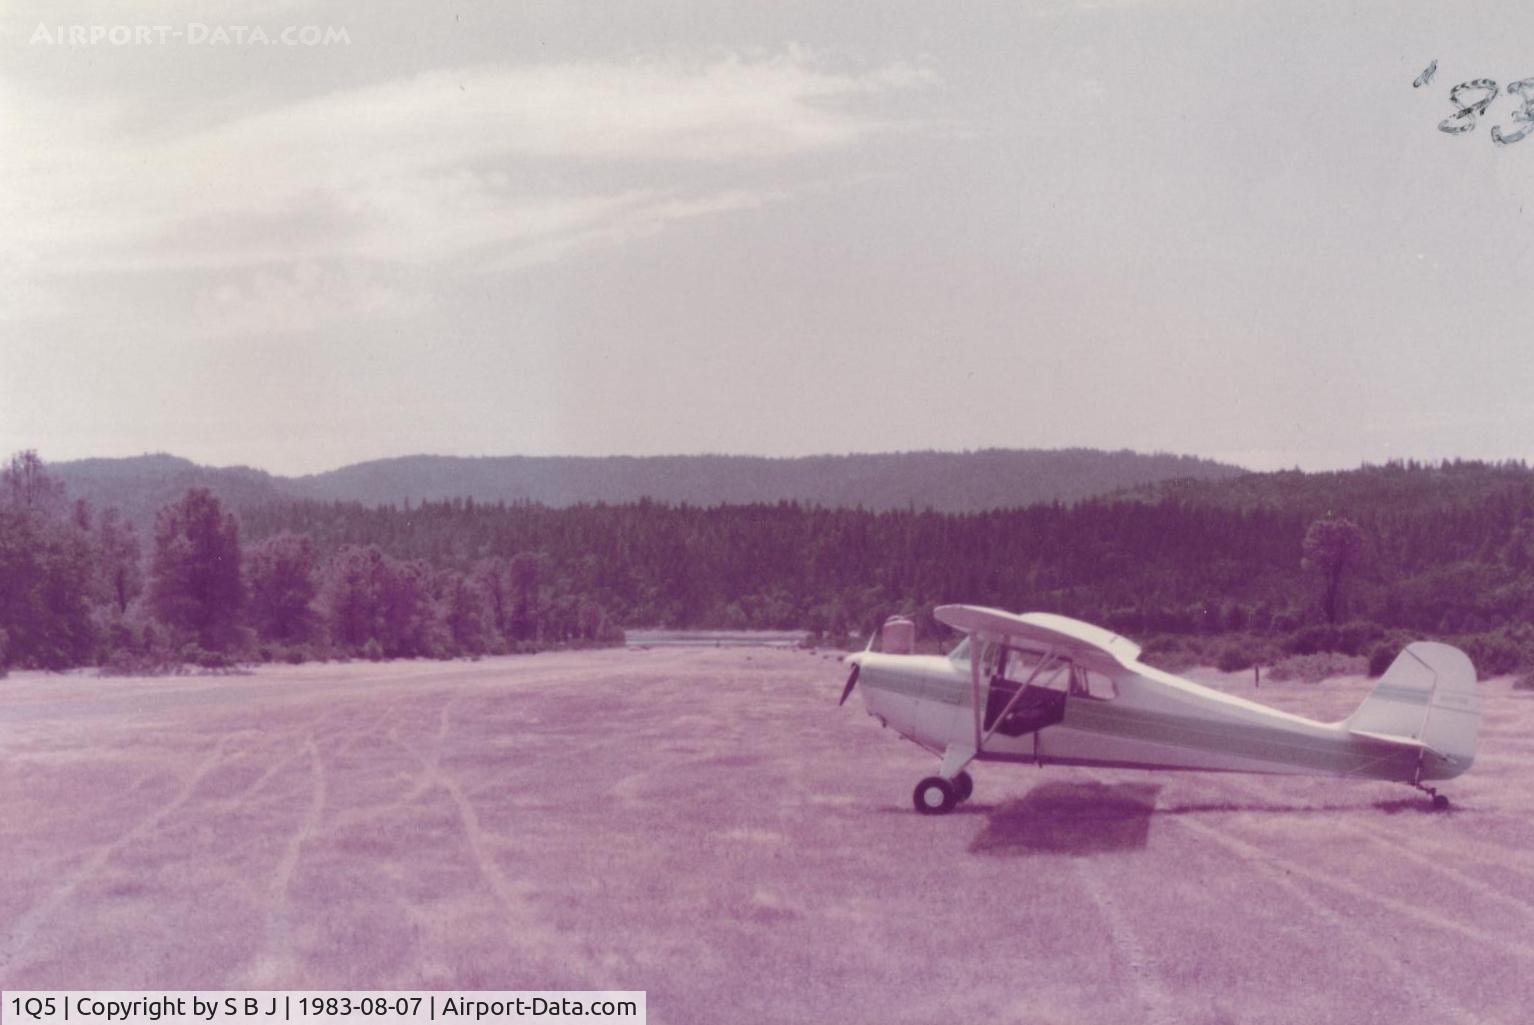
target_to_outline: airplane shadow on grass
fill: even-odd
[[[994,806],[968,805],[959,810],[987,814],[987,824],[970,845],[970,852],[994,855],[1021,855],[1045,853],[1086,854],[1139,849],[1145,847],[1160,785],[1143,783],[1054,782],[1037,786],[1022,798]]]
[[[1055,782],[1037,786],[1022,798],[992,805],[975,802],[961,806],[955,813],[986,815],[986,826],[969,845],[971,853],[1007,856],[1038,854],[1063,854],[1080,855],[1138,850],[1146,846],[1153,817],[1168,815],[1247,813],[1304,815],[1342,813],[1355,815],[1371,810],[1392,814],[1411,812],[1436,814],[1424,799],[1413,797],[1346,804],[1275,804],[1231,802],[1182,803],[1158,808],[1156,802],[1162,786],[1148,783]]]

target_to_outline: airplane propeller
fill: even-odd
[[[868,641],[862,653],[850,657],[853,667],[838,703],[838,707],[843,706],[857,684],[861,667],[861,655],[871,652],[878,632],[870,634]]]
[[[861,668],[860,664],[854,664],[838,703],[839,707],[845,704],[846,701],[852,692],[857,682]]]

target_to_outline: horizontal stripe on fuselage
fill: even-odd
[[[1419,755],[1415,749],[1396,748],[1347,735],[1310,735],[1295,729],[1234,721],[1174,715],[1107,701],[1070,696],[1062,725],[1073,730],[1175,748],[1274,763],[1326,774],[1356,775],[1385,779],[1411,778],[1416,772]],[[860,685],[898,695],[969,707],[969,682],[954,677],[944,678],[880,667],[860,680]],[[1426,691],[1409,691],[1414,695],[1426,696]],[[997,737],[992,743],[1007,743]],[[1049,737],[1048,726],[1042,736]]]
[[[1419,753],[1413,749],[1399,749],[1346,736],[1311,736],[1297,730],[1254,724],[1176,716],[1079,698],[1068,701],[1063,726],[1071,729],[1178,748],[1269,762],[1327,773],[1397,778],[1415,773]]]
[[[860,676],[860,686],[904,696],[927,700],[934,700],[953,705],[969,705],[970,689],[969,681],[956,678],[942,678],[920,673],[911,673],[881,667],[876,673],[865,673]]]

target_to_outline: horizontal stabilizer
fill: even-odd
[[[1350,735],[1416,750],[1429,750],[1426,744],[1417,739],[1355,729],[1349,729]]]

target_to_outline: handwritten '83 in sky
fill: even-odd
[[[1499,85],[1494,79],[1478,78],[1456,84],[1450,90],[1448,100],[1455,108],[1455,112],[1438,123],[1439,130],[1447,134],[1458,135],[1472,132],[1499,94]],[[1520,141],[1534,131],[1534,78],[1527,78],[1509,83],[1504,90],[1517,98],[1521,106],[1510,115],[1513,124],[1507,131],[1500,125],[1493,125],[1489,133],[1494,144],[1509,145]],[[1437,69],[1436,59],[1413,81],[1413,87],[1418,88],[1429,83]]]

